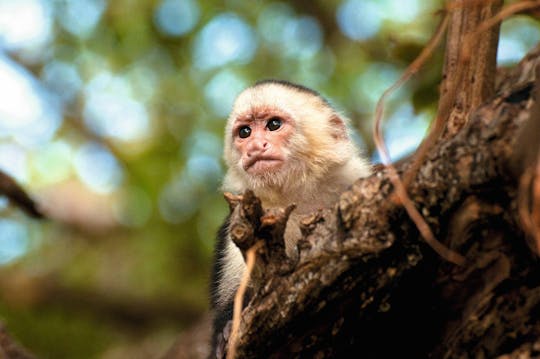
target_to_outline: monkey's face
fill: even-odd
[[[233,145],[240,156],[239,160],[239,164],[244,171],[250,175],[255,176],[266,176],[270,174],[278,172],[285,164],[287,160],[287,144],[289,139],[294,131],[293,123],[284,116],[277,116],[274,114],[258,114],[238,118],[234,123],[232,130],[233,140]]]
[[[237,97],[225,128],[224,149],[224,158],[228,168],[224,181],[224,186],[228,191],[240,193],[247,188],[255,190],[260,196],[262,190],[295,193],[306,188],[316,188],[319,182],[324,180],[332,168],[345,162],[356,152],[349,138],[344,121],[328,103],[314,92],[289,85],[271,82],[258,85],[246,89]]]

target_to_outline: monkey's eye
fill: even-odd
[[[274,131],[280,128],[282,124],[282,120],[281,119],[277,117],[272,117],[274,118],[269,119],[266,126],[270,131]]]
[[[248,126],[243,126],[239,129],[238,134],[240,138],[246,138],[250,136],[251,132],[251,128]]]

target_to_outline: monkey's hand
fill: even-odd
[[[257,251],[257,259],[254,273],[255,277],[266,277],[276,273],[282,275],[291,271],[296,263],[296,259],[287,257],[284,237],[285,229],[290,215],[296,206],[292,204],[285,208],[263,209],[260,199],[256,197],[252,191],[248,190],[242,195],[223,194],[229,204],[231,212],[229,223],[229,234],[231,239],[241,251],[245,258],[247,250],[262,241]]]

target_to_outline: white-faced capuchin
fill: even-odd
[[[291,256],[296,255],[296,243],[301,234],[298,224],[301,217],[321,208],[326,208],[336,203],[340,194],[357,179],[370,174],[370,167],[367,160],[362,157],[350,137],[347,125],[348,120],[339,113],[318,93],[308,88],[284,81],[264,80],[246,89],[237,97],[225,128],[224,143],[224,158],[228,168],[223,183],[222,190],[240,195],[249,188],[262,202],[263,208],[286,207],[293,203],[297,205],[289,219],[285,232],[286,253]],[[213,358],[221,334],[227,322],[231,320],[234,297],[245,269],[245,263],[242,254],[230,238],[228,231],[228,219],[219,231],[215,253],[211,289],[211,304],[214,314],[214,324],[212,342]]]

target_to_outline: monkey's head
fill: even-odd
[[[357,154],[356,149],[349,137],[345,119],[336,112],[325,99],[315,92],[307,88],[282,81],[266,80],[246,89],[237,97],[225,129],[224,156],[228,169],[223,186],[226,191],[241,192],[250,188],[260,195],[262,191],[278,191],[282,194],[307,186],[314,187],[334,168],[344,163]]]

